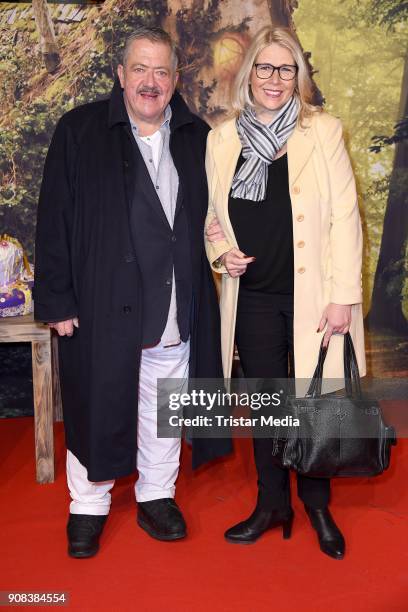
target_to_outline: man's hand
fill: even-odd
[[[54,329],[58,332],[59,336],[72,336],[74,331],[74,327],[79,327],[78,317],[73,318],[63,321],[55,323],[48,323],[49,327]]]
[[[349,331],[351,320],[351,305],[342,305],[331,303],[325,308],[317,330],[318,332],[322,331],[327,323],[327,328],[324,337],[323,346],[327,347],[331,336],[333,333],[344,334]]]
[[[223,255],[221,259],[222,264],[225,266],[230,276],[234,278],[246,273],[247,265],[255,261],[255,257],[248,257],[242,252],[238,248],[233,248]]]
[[[209,242],[215,242],[225,240],[225,235],[222,229],[217,217],[216,216],[208,226],[206,230],[206,236]]]

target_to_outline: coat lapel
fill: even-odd
[[[225,126],[221,133],[221,139],[214,145],[214,161],[217,173],[219,183],[221,187],[224,199],[228,198],[229,193],[238,159],[242,148],[235,126],[235,121],[230,121]]]
[[[222,189],[224,198],[226,197],[230,190],[238,158],[242,147],[235,126],[235,121],[233,120],[226,123],[221,133],[219,142],[214,145],[214,160],[219,183]],[[306,128],[301,128],[297,127],[287,142],[289,174],[289,182],[291,187],[302,171],[312,152],[314,147],[313,139],[309,135],[309,130]]]
[[[181,209],[181,205],[183,204],[183,194],[185,190],[183,187],[183,181],[185,180],[185,176],[188,171],[186,168],[186,164],[185,151],[183,151],[181,155],[179,150],[174,144],[174,133],[172,133],[170,137],[170,142],[169,144],[171,157],[177,172],[179,180],[174,219],[178,215]]]
[[[136,189],[143,193],[149,203],[158,216],[166,226],[169,229],[171,229],[162,205],[143,158],[138,146],[135,144],[134,149],[136,161],[135,170],[135,177]]]
[[[302,128],[296,127],[292,135],[288,140],[287,145],[289,179],[289,186],[291,187],[298,178],[310,156],[314,147],[314,143],[308,134],[308,130]]]

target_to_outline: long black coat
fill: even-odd
[[[139,163],[133,153],[134,143],[120,85],[116,82],[109,100],[84,105],[65,114],[57,125],[46,160],[38,210],[34,299],[36,320],[54,322],[78,316],[80,325],[72,337],[59,337],[61,385],[67,446],[87,468],[89,480],[102,481],[126,475],[136,470],[138,382],[141,348],[141,282],[137,259],[132,246],[129,218],[129,210],[134,197],[135,164]],[[178,173],[189,223],[194,307],[191,337],[190,377],[222,377],[219,312],[215,288],[204,250],[203,232],[208,196],[204,164],[206,139],[209,128],[201,119],[191,113],[179,94],[175,93],[170,103],[172,109],[170,149]],[[230,441],[216,439],[193,441],[193,467],[230,451]]]

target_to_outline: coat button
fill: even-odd
[[[127,253],[126,255],[125,253],[124,259],[126,263],[130,263],[134,261],[134,257],[131,253]]]
[[[166,279],[165,283],[168,287],[169,286],[172,284],[172,280],[170,279]]]
[[[125,314],[129,314],[130,313],[132,309],[130,305],[124,305],[123,307],[123,311]]]
[[[307,270],[303,267],[299,267],[301,268],[297,268],[299,269],[297,270],[299,274],[302,274]]]
[[[172,242],[176,242],[177,239],[175,235],[172,235],[171,240]]]
[[[305,242],[304,241],[300,241],[297,243],[297,247],[299,248],[303,248],[305,246]]]
[[[296,218],[298,222],[302,222],[304,220],[304,216],[303,214],[299,214]]]
[[[129,167],[129,162],[128,160],[124,160],[123,163],[124,167],[127,168]]]
[[[297,185],[296,184],[293,188],[293,193],[297,195],[300,193],[300,187]]]

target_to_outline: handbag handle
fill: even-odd
[[[354,396],[361,399],[361,386],[358,365],[351,336],[348,331],[344,336],[343,359],[346,396],[352,397],[354,388]],[[320,346],[317,366],[316,366],[306,397],[320,397],[321,395],[323,373],[323,369],[328,347],[323,346],[324,336]]]
[[[354,396],[361,399],[361,384],[358,365],[354,347],[351,336],[348,331],[344,338],[344,349],[343,353],[344,369],[346,396],[353,397],[353,386],[354,388]]]

